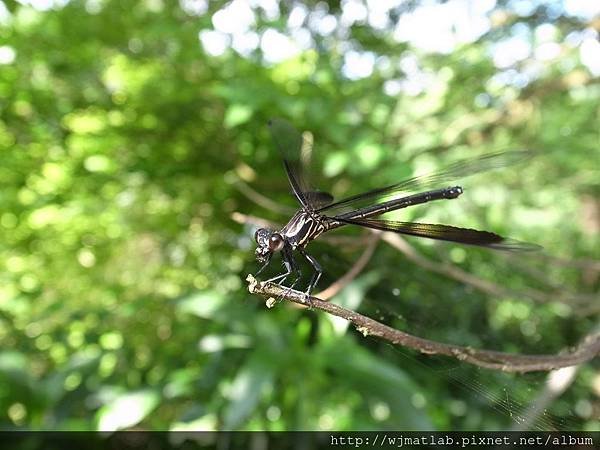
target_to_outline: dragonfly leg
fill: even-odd
[[[283,252],[283,257],[285,262],[287,260],[290,266],[290,273],[293,272],[295,276],[292,282],[287,288],[281,298],[284,299],[293,289],[299,279],[301,275],[301,272],[296,262],[292,252],[289,248],[285,248]],[[284,282],[285,278],[278,283],[281,284]]]
[[[296,262],[292,252],[291,249],[287,248],[285,249],[284,250],[283,257],[289,261],[292,269],[295,275],[295,277],[289,287],[290,291],[293,288],[300,278],[301,274],[301,272]]]
[[[279,280],[278,284],[282,286],[286,279],[290,274],[298,272],[298,267],[292,253],[286,245],[282,252],[282,259],[287,271],[286,276]],[[288,292],[292,288],[296,281],[298,277],[297,276],[293,284],[289,287]],[[283,299],[287,294],[287,290],[285,295],[284,293]]]
[[[282,258],[286,269],[285,273],[273,278],[267,281],[274,281],[279,280],[278,284],[282,285],[288,276],[295,273],[295,277],[291,284],[287,287],[282,295],[279,300],[285,299],[288,294],[292,291],[294,286],[297,282],[300,277],[301,273],[290,248],[284,247],[282,254]]]
[[[306,294],[310,296],[313,289],[318,283],[322,275],[323,271],[321,266],[315,258],[308,254],[302,249],[299,249],[300,253],[304,256],[313,268],[314,269],[314,273],[309,284]]]
[[[256,273],[256,276],[258,276],[269,264],[271,260],[272,255],[270,254],[267,259],[265,263],[264,263]]]
[[[284,282],[287,277],[288,276],[292,273],[294,272],[292,265],[290,262],[284,259],[284,263],[286,270],[286,272],[266,280],[264,281],[267,282],[278,282],[278,284],[280,284]]]
[[[299,273],[298,267],[292,254],[290,248],[284,247],[282,254],[283,263],[285,267],[286,271],[282,274],[278,275],[265,281],[268,282],[276,282],[281,285],[283,284],[286,278],[293,273]],[[298,276],[294,282],[297,280]]]

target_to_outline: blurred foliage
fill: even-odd
[[[598,36],[599,22],[567,14],[558,2],[545,2],[524,12],[522,2],[500,2],[487,14],[492,24],[480,37],[447,53],[427,52],[393,38],[394,24],[420,7],[415,1],[387,11],[383,28],[363,20],[340,27],[345,2],[308,2],[303,10],[319,19],[331,14],[339,24],[336,32],[321,32],[306,18],[301,27],[312,40],[310,48],[277,62],[269,61],[262,46],[243,55],[229,47],[220,55],[204,50],[198,32],[213,29],[216,15],[228,3],[148,0],[47,2],[45,11],[10,1],[2,2],[0,86],[0,280],[0,423],[3,429],[278,429],[497,429],[515,426],[531,401],[544,392],[545,375],[510,376],[416,354],[367,338],[321,313],[298,310],[282,303],[270,311],[246,292],[244,277],[258,268],[253,258],[253,225],[234,222],[231,214],[238,212],[284,223],[287,217],[254,203],[255,191],[276,202],[295,207],[276,151],[265,126],[269,116],[284,116],[302,130],[310,130],[323,165],[325,187],[339,197],[411,176],[415,171],[489,151],[516,148],[534,148],[540,155],[525,166],[472,178],[460,200],[406,210],[401,217],[488,229],[545,246],[544,254],[514,255],[408,239],[418,252],[441,264],[451,264],[510,290],[514,295],[489,295],[408,261],[397,251],[381,243],[363,274],[334,299],[415,334],[448,342],[513,352],[550,353],[573,345],[598,325],[598,271],[600,215],[600,83],[581,61],[580,44],[585,36]],[[598,429],[600,425],[600,373],[596,363],[581,366],[573,384],[531,426],[546,428]],[[346,247],[318,241],[309,247],[327,270],[322,288],[345,272],[360,255],[360,230],[336,233],[358,238]],[[546,38],[560,50],[548,59],[524,58],[500,69],[494,62],[498,42],[523,34],[535,50]],[[290,33],[287,18],[300,3],[281,2],[274,16],[257,5],[252,30],[266,40],[271,32]],[[344,68],[351,53],[374,58],[372,74],[352,77]],[[546,296],[535,301],[525,294],[533,288]]]

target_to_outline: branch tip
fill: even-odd
[[[357,326],[356,328],[358,332],[359,332],[365,337],[366,337],[370,334],[370,330],[366,327],[362,326]]]

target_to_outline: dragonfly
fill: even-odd
[[[472,159],[456,162],[437,172],[422,176],[415,177],[336,201],[331,194],[314,188],[308,168],[310,164],[307,150],[312,147],[287,120],[276,118],[268,122],[272,137],[283,161],[283,165],[293,194],[301,206],[283,228],[278,231],[260,227],[255,233],[256,248],[255,253],[257,261],[263,265],[258,271],[257,276],[269,265],[274,254],[281,254],[285,271],[265,281],[282,284],[290,277],[289,290],[293,289],[301,277],[301,271],[295,257],[296,252],[304,257],[314,271],[304,295],[309,297],[323,275],[323,268],[313,256],[306,252],[306,246],[325,232],[344,226],[351,225],[419,237],[503,250],[518,251],[537,250],[539,246],[511,239],[492,232],[439,224],[408,222],[379,218],[385,213],[416,205],[444,199],[449,200],[458,198],[464,191],[460,185],[452,185],[456,180],[476,173],[504,167],[525,161],[534,154],[529,150],[518,150],[486,154]]]

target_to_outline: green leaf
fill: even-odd
[[[223,306],[225,299],[221,294],[213,291],[204,291],[202,292],[192,294],[177,301],[177,310],[183,313],[192,314],[205,319],[214,319],[218,312]]]
[[[232,104],[227,110],[225,117],[224,123],[227,128],[233,128],[244,123],[248,121],[252,115],[253,111],[249,106],[241,104]]]
[[[328,366],[333,373],[356,391],[360,392],[365,399],[383,401],[392,409],[388,424],[389,428],[409,430],[420,429],[432,429],[433,427],[424,410],[418,409],[411,403],[412,395],[419,390],[418,384],[413,380],[400,368],[354,344],[349,344],[337,339],[326,352],[326,358]]]
[[[142,390],[135,392],[128,393],[118,397],[108,404],[101,408],[97,415],[97,429],[100,431],[114,431],[128,428],[135,425],[144,419],[160,402],[160,396],[155,390]]]
[[[225,410],[223,424],[223,430],[237,430],[252,413],[258,405],[265,387],[271,385],[274,376],[273,369],[273,359],[266,357],[263,353],[255,352],[242,368],[238,371],[229,390],[228,397],[230,400]]]

